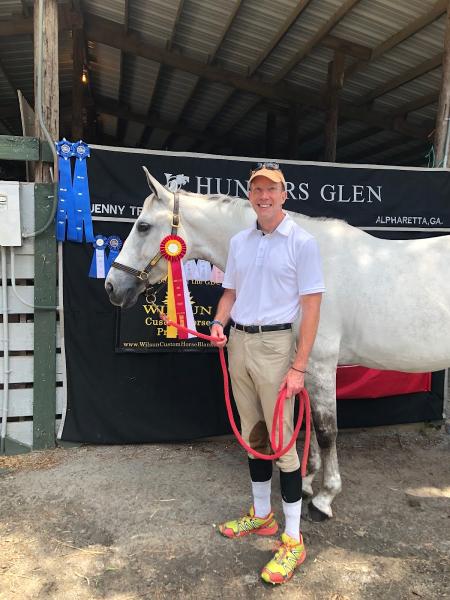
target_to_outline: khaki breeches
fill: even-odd
[[[229,369],[234,397],[241,420],[242,437],[250,447],[264,454],[271,454],[270,435],[275,404],[277,399],[279,387],[292,362],[295,350],[295,337],[292,330],[285,330],[250,334],[231,327],[228,345]],[[284,410],[283,447],[290,441],[294,428],[293,420],[294,406],[294,398],[286,399]],[[295,443],[291,449],[275,462],[283,472],[291,472],[301,467]]]

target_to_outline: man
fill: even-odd
[[[225,290],[219,302],[216,315],[211,324],[211,334],[219,339],[213,344],[221,348],[228,342],[229,368],[234,396],[241,420],[242,435],[247,444],[259,452],[270,454],[269,434],[271,430],[274,407],[279,391],[286,385],[287,397],[284,413],[283,439],[286,445],[293,433],[294,396],[302,390],[309,357],[315,338],[319,321],[321,297],[324,290],[319,251],[315,239],[292,220],[283,210],[286,197],[286,181],[277,163],[263,163],[251,172],[249,183],[249,199],[258,219],[251,228],[241,231],[231,239],[223,286]],[[262,571],[262,580],[274,584],[283,583],[292,577],[295,568],[303,562],[306,555],[300,528],[302,483],[298,453],[295,444],[278,462],[285,526],[280,549]],[[278,526],[271,508],[272,461],[248,457],[254,503],[246,516],[221,524],[219,530],[224,536],[235,538],[252,533],[269,536],[277,532]],[[301,314],[298,347],[295,349],[295,332],[292,325]],[[230,319],[231,323],[229,341],[222,331]]]

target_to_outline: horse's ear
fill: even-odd
[[[171,193],[158,182],[158,180],[153,177],[145,166],[142,167],[146,175],[147,181],[151,191],[154,193],[155,197],[162,200],[168,199]]]

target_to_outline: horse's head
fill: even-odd
[[[146,198],[142,211],[125,242],[116,262],[142,273],[153,257],[158,254],[161,240],[171,232],[174,206],[174,193],[165,188],[143,167],[146,174],[148,183],[152,194]],[[126,309],[134,305],[139,295],[146,288],[146,282],[135,274],[116,268],[112,266],[105,281],[105,288],[112,303]],[[148,283],[153,284],[161,280],[167,274],[167,264],[165,259],[161,258],[151,269],[148,276]],[[185,238],[185,234],[181,226],[176,233]]]

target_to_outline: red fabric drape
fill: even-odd
[[[338,399],[376,398],[400,395],[416,392],[423,392],[431,390],[431,373],[408,373],[393,371],[383,371],[365,368],[358,366],[338,367],[336,379]]]

